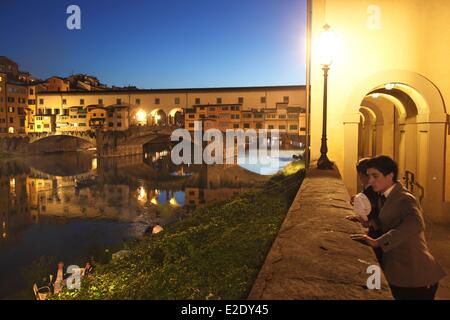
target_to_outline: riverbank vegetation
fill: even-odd
[[[261,190],[241,194],[233,198],[198,209],[179,222],[166,226],[163,232],[127,245],[129,252],[126,257],[98,266],[94,274],[83,280],[81,290],[75,291],[65,291],[53,298],[60,299],[245,299],[248,295],[269,250],[276,236],[304,176],[304,165],[300,162],[294,162],[286,167],[282,172],[270,178]]]

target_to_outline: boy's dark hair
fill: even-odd
[[[369,158],[363,158],[359,160],[356,166],[356,169],[358,173],[362,174],[367,176],[367,162],[371,159]]]
[[[398,167],[396,162],[391,158],[387,156],[378,156],[371,159],[367,161],[366,166],[367,169],[372,168],[376,169],[381,172],[384,176],[387,176],[388,174],[393,173],[393,181],[396,182],[398,177]]]

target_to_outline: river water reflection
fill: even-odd
[[[148,225],[157,222],[163,225],[182,219],[185,213],[205,204],[224,199],[233,195],[259,186],[268,178],[235,165],[173,165],[167,146],[150,146],[143,155],[103,160],[97,159],[93,153],[66,153],[0,161],[0,298],[33,298],[31,285],[41,277],[55,271],[57,261],[64,261],[66,265],[73,264],[83,265],[90,258],[100,261],[107,259],[109,254],[119,249],[125,240],[141,236]],[[74,187],[76,180],[81,180],[96,176],[96,183],[80,189]]]

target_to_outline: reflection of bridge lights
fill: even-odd
[[[2,235],[3,239],[6,239],[7,235],[7,234],[5,231]]]
[[[179,206],[178,202],[176,201],[175,197],[174,197],[170,199],[169,203],[174,206]]]
[[[92,165],[91,163],[92,169],[92,170],[96,170],[97,168],[97,158],[93,158],[95,159],[92,159]]]
[[[138,200],[141,201],[145,201],[146,196],[146,192],[143,186],[141,186],[138,190]]]
[[[142,122],[146,121],[147,115],[147,114],[144,110],[141,109],[136,113],[136,117],[137,121]]]

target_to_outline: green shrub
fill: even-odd
[[[166,226],[164,231],[136,243],[129,243],[130,254],[126,258],[99,266],[91,277],[83,281],[81,291],[64,291],[55,299],[245,299],[248,295],[269,250],[276,236],[304,176],[302,164],[294,164],[285,171],[273,177],[267,182],[262,190],[241,194],[231,199],[196,210],[182,221]]]

